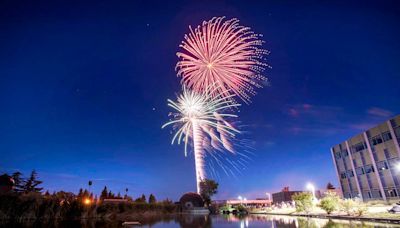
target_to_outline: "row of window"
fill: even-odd
[[[371,138],[372,145],[375,145],[373,146],[380,144],[380,143],[388,141],[392,139],[392,134],[391,136],[390,132],[384,132],[384,133],[377,135]]]
[[[361,142],[352,146],[352,151],[353,153],[361,151],[367,148],[367,144],[366,146],[365,142]]]
[[[347,157],[349,154],[347,150],[345,150],[341,151],[335,152],[335,158],[338,159],[342,158],[343,157]]]
[[[362,175],[375,172],[373,165],[367,165],[363,167],[359,167],[355,169],[358,176],[361,175]],[[354,177],[354,172],[351,170],[349,170],[345,172],[341,172],[340,175],[342,179]],[[383,169],[388,168],[386,163],[385,162],[384,166],[380,166],[382,170]],[[383,168],[384,167],[386,168]]]

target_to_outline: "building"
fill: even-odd
[[[400,194],[400,150],[399,146],[400,136],[400,115],[395,117],[347,140],[331,148],[331,154],[344,198],[348,198],[361,197],[364,201],[371,200],[381,200],[398,199]]]
[[[265,199],[254,199],[252,200],[244,199],[242,200],[227,200],[226,204],[229,205],[235,206],[238,205],[243,205],[247,207],[267,207],[272,205],[272,204],[271,200]]]
[[[210,213],[209,209],[205,208],[204,205],[204,201],[202,197],[197,193],[192,192],[188,192],[181,196],[180,201],[179,199],[179,204],[182,212],[186,213],[195,214],[208,214]]]
[[[292,202],[292,196],[297,193],[301,193],[303,191],[291,191],[290,192],[289,187],[284,187],[281,192],[273,193],[272,195],[272,199],[274,204],[285,202]]]

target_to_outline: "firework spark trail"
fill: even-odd
[[[269,65],[265,63],[264,57],[270,53],[260,47],[264,42],[260,39],[261,35],[253,33],[250,28],[239,25],[239,20],[235,19],[225,20],[224,22],[224,17],[215,17],[208,21],[205,21],[199,26],[193,30],[190,26],[190,33],[184,36],[184,40],[180,46],[183,50],[177,53],[179,60],[176,66],[178,76],[182,77],[181,83],[187,87],[197,92],[203,92],[209,85],[216,84],[219,88],[210,95],[217,96],[220,94],[225,94],[227,99],[231,99],[230,94],[234,94],[248,104],[250,101],[250,96],[255,94],[254,88],[262,87],[261,82],[267,79],[261,74]]]
[[[173,118],[161,127],[163,128],[170,125],[175,125],[177,128],[172,140],[172,145],[176,140],[179,145],[183,141],[185,145],[185,155],[187,155],[187,146],[190,138],[192,139],[194,150],[196,176],[197,192],[200,193],[200,182],[205,179],[204,163],[205,151],[205,145],[207,140],[214,143],[209,144],[210,148],[217,149],[224,147],[230,148],[229,137],[234,138],[235,134],[240,133],[235,127],[227,122],[224,118],[237,117],[237,116],[224,111],[240,106],[241,105],[225,99],[235,95],[219,96],[210,96],[218,87],[207,88],[204,93],[198,93],[187,89],[183,86],[183,93],[179,96],[176,102],[168,99],[168,106],[172,107],[177,112],[171,115]],[[221,139],[222,136],[226,138]]]

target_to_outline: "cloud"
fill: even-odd
[[[376,107],[372,107],[367,110],[367,112],[368,114],[373,116],[389,118],[389,117],[393,116],[393,112],[392,112],[388,110],[383,109]]]
[[[301,103],[303,104],[289,105],[287,106],[285,111],[289,116],[298,118],[296,117],[312,116],[317,117],[332,116],[343,111],[343,108],[336,106],[319,106],[306,103]]]

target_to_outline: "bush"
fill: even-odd
[[[305,212],[308,214],[310,213],[313,208],[313,198],[312,194],[304,192],[305,193],[298,193],[294,195],[292,197],[295,202],[296,211],[299,212]]]
[[[344,211],[349,215],[356,214],[354,215],[360,216],[364,215],[368,210],[367,204],[361,201],[363,200],[359,199],[345,199],[343,200],[342,200],[341,204],[343,211]]]
[[[340,202],[341,208],[344,212],[346,212],[347,215],[352,215],[355,210],[355,208],[356,204],[354,200],[350,199],[345,199]]]
[[[323,199],[321,199],[319,206],[329,214],[330,214],[338,209],[339,205],[339,200],[340,200],[338,196],[333,192],[332,193],[328,193]]]
[[[368,208],[365,203],[364,203],[360,201],[359,203],[358,201],[358,204],[356,208],[356,212],[357,216],[361,216],[365,214],[368,210]]]

